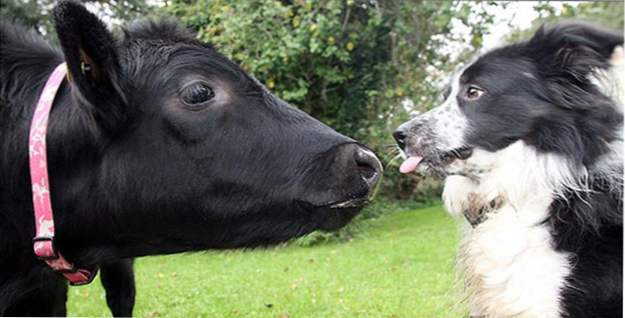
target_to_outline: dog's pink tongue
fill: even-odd
[[[418,156],[412,156],[405,160],[401,165],[399,169],[400,173],[406,174],[411,172],[415,170],[420,162],[421,162],[423,158]]]

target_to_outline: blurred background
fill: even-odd
[[[136,313],[140,316],[325,317],[454,317],[466,315],[453,288],[453,260],[458,238],[456,226],[438,204],[442,182],[415,175],[404,176],[398,173],[397,151],[390,134],[399,124],[439,104],[441,90],[453,69],[482,52],[507,43],[527,39],[538,26],[568,19],[581,19],[616,30],[623,30],[623,2],[473,1],[361,0],[148,0],[85,0],[87,7],[102,16],[114,31],[134,19],[172,17],[196,32],[199,39],[210,43],[256,77],[280,97],[343,133],[363,142],[375,150],[386,166],[383,183],[373,204],[362,213],[354,224],[339,233],[315,233],[270,252],[211,252],[206,255],[157,257],[137,261],[138,296]],[[28,24],[53,43],[56,39],[49,16],[54,0],[0,0],[0,19]],[[96,285],[70,290],[70,315],[108,315],[102,290]],[[208,271],[212,273],[198,280],[197,273]]]
[[[282,98],[343,133],[361,141],[373,148],[388,166],[379,197],[390,200],[408,200],[425,203],[436,199],[440,192],[440,183],[417,176],[400,176],[391,159],[397,154],[390,133],[403,121],[436,105],[449,72],[481,51],[509,42],[527,38],[539,25],[569,18],[579,18],[619,30],[623,28],[623,2],[560,2],[450,1],[346,0],[240,0],[85,0],[86,5],[105,19],[115,29],[136,18],[174,17],[196,32],[199,39],[213,44],[223,53],[241,65]],[[51,41],[56,41],[49,14],[55,0],[2,0],[0,15],[2,19],[17,20],[34,28]]]

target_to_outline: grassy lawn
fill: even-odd
[[[457,227],[439,206],[429,208],[398,212],[368,221],[367,231],[344,243],[331,243],[309,247],[291,245],[265,250],[202,253],[143,258],[136,261],[137,297],[134,316],[143,317],[277,317],[283,318],[316,317],[461,317],[461,309],[457,304],[457,294],[453,288],[453,260],[458,237]],[[104,291],[98,281],[86,287],[70,287],[68,314],[74,316],[111,316],[105,304]]]

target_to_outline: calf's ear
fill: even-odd
[[[121,82],[123,78],[117,52],[116,42],[104,23],[81,4],[73,1],[59,1],[53,10],[55,28],[66,60],[73,95],[80,107],[84,107],[100,126],[112,133],[126,119],[126,99],[123,92]]]

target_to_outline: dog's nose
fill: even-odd
[[[360,147],[358,147],[354,153],[354,158],[358,168],[360,174],[367,184],[369,189],[373,190],[377,185],[380,180],[382,173],[383,169],[381,163],[374,153],[367,149]]]
[[[393,136],[397,143],[399,147],[403,150],[405,149],[405,143],[406,135],[400,128],[393,133]]]

